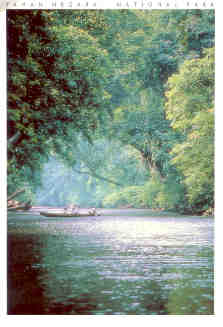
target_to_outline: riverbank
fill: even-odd
[[[168,218],[172,217],[177,218],[177,217],[182,218],[186,217],[195,218],[214,218],[214,216],[206,216],[182,214],[172,211],[156,210],[152,209],[130,208],[122,209],[116,208],[118,209],[110,208],[112,209],[102,208],[97,208],[97,210],[100,214],[100,216],[126,216],[126,217],[130,216],[130,217],[134,216],[141,217],[149,217]],[[59,207],[38,206],[34,206],[28,211],[8,212],[8,216],[15,215],[28,215],[32,214],[38,215],[42,211],[53,212],[55,211],[62,212],[63,208]]]

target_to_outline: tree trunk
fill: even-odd
[[[31,202],[30,200],[29,202],[25,203],[20,203],[17,205],[13,207],[9,207],[8,210],[9,211],[25,210],[28,210],[32,207]]]
[[[161,180],[164,181],[165,179],[162,172],[159,168],[156,163],[153,159],[152,156],[153,158],[152,152],[147,149],[147,150],[141,148],[138,144],[134,143],[130,143],[133,147],[139,151],[141,155],[145,165],[147,168],[151,173],[151,175],[158,174]]]
[[[16,197],[17,195],[22,193],[25,192],[25,189],[21,189],[16,191],[8,197],[7,201],[8,201]]]
[[[8,146],[10,146],[16,143],[21,135],[21,133],[22,132],[18,131],[8,140]]]

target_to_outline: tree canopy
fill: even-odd
[[[34,10],[30,11],[13,11],[8,12],[8,139],[8,153],[9,171],[22,170],[25,165],[33,170],[37,169],[44,158],[48,158],[51,150],[64,153],[62,148],[75,141],[73,131],[80,132],[89,138],[89,130],[96,128],[100,116],[106,115],[106,107],[109,96],[104,87],[105,81],[111,73],[109,63],[109,58],[105,49],[101,49],[98,40],[77,25],[62,25],[55,12]]]
[[[154,208],[174,208],[181,211],[204,212],[214,206],[214,113],[214,10],[13,10],[9,10],[7,19],[8,25],[8,188],[10,193],[19,185],[26,185],[38,201],[53,203],[53,195],[50,199],[46,194],[59,194],[56,201],[62,205],[70,199],[83,203],[85,201],[97,205],[115,206],[119,205],[148,206]],[[66,190],[60,186],[63,179],[69,175],[74,177],[66,180]],[[48,186],[46,181],[50,171],[53,172]],[[39,194],[44,189],[45,199]],[[95,195],[93,200],[89,194]]]
[[[184,140],[180,143],[173,147],[172,152],[174,156],[173,162],[182,172],[185,178],[184,181],[187,187],[190,203],[197,208],[208,208],[210,204],[213,206],[214,192],[214,49],[212,48],[205,51],[205,57],[197,59],[187,60],[182,65],[178,74],[174,74],[168,81],[169,89],[166,94],[168,100],[166,104],[167,112],[167,117],[171,120],[173,128],[179,130],[184,136]]]

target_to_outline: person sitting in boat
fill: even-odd
[[[94,208],[90,208],[89,210],[89,214],[93,216],[97,215],[96,214],[96,209]]]
[[[74,214],[78,212],[79,206],[74,204],[72,204],[68,205],[68,206],[64,208],[64,212],[67,213],[74,213]]]
[[[90,208],[89,210],[89,214],[93,216],[98,216],[101,215],[97,212],[96,208]]]

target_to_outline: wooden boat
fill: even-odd
[[[93,216],[97,216],[101,215],[99,213],[85,212],[70,213],[62,212],[40,212],[40,215],[47,217],[84,217]]]

